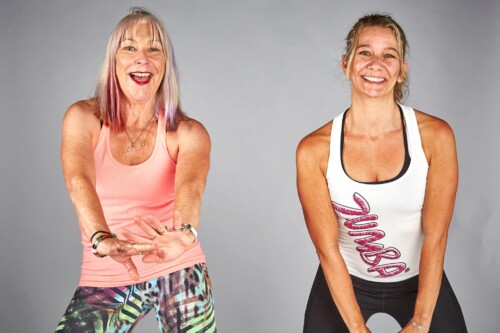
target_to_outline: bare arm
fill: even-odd
[[[99,230],[104,231],[110,231],[106,223],[101,205],[95,189],[96,180],[93,151],[100,129],[100,123],[93,110],[90,102],[83,101],[74,104],[67,110],[63,121],[61,155],[65,183],[77,215],[81,230],[90,239],[93,233]],[[156,246],[136,244],[132,249],[127,242],[111,239],[106,239],[99,244],[98,251],[101,255],[110,255],[117,261],[123,264],[129,272],[132,278],[138,278],[137,271],[130,257],[142,251],[151,251]]]
[[[297,150],[296,162],[297,172],[297,187],[308,231],[316,249],[330,292],[339,311],[350,332],[370,332],[366,325],[355,297],[351,279],[348,273],[347,268],[339,250],[338,239],[338,227],[336,217],[334,213],[326,181],[326,168],[329,150],[329,135],[331,126],[327,125],[302,140]]]
[[[199,223],[201,203],[202,198],[205,188],[210,165],[210,138],[206,130],[201,123],[194,120],[182,121],[177,130],[176,137],[178,145],[177,163],[175,183],[175,209],[181,213],[183,222],[189,224],[198,229]]]
[[[97,139],[100,124],[98,119],[92,111],[88,102],[78,102],[70,107],[67,111],[63,119],[61,154],[62,164],[65,183],[76,212],[81,229],[89,239],[94,232],[98,230],[110,231],[105,221],[103,213],[95,188],[95,173],[93,153],[93,147]]]
[[[458,166],[455,141],[452,129],[443,121],[421,113],[419,119],[421,136],[424,148],[429,164],[428,176],[422,215],[424,238],[420,262],[419,286],[413,318],[415,322],[428,329],[430,325],[440,288],[443,271],[444,260],[449,226],[453,212],[458,181]],[[414,328],[408,327],[404,332],[420,332]]]

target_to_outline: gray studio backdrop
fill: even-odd
[[[500,43],[500,6],[498,1],[463,1],[451,0],[387,1],[293,0],[287,1],[193,0],[133,1],[3,0],[0,5],[1,77],[0,147],[0,217],[0,332],[52,332],[66,307],[78,282],[81,251],[78,224],[63,183],[59,153],[61,120],[65,110],[72,102],[91,96],[110,32],[132,5],[144,5],[163,19],[172,37],[180,70],[182,99],[186,112],[206,125],[213,141],[212,165],[203,205],[200,236],[205,250],[215,293],[217,319],[220,333],[258,333],[301,332],[305,306],[318,261],[305,227],[295,187],[295,148],[300,139],[349,106],[349,84],[340,73],[339,62],[346,33],[358,17],[373,11],[390,12],[404,27],[410,40],[410,95],[407,104],[447,120],[454,129],[457,138],[461,177],[454,218],[451,226],[445,268],[460,301],[471,333],[498,333],[499,286],[500,265],[497,254],[500,229],[498,207],[499,169],[498,128],[500,121],[499,65]],[[368,322],[374,333],[397,332],[397,322],[385,315],[377,315]],[[157,332],[152,314],[137,327],[137,332]]]

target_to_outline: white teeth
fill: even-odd
[[[372,82],[381,82],[385,80],[383,78],[373,77],[368,76],[364,76],[364,80],[365,79]]]
[[[151,74],[149,73],[143,73],[137,72],[135,73],[131,73],[131,75],[139,77],[144,77],[151,76]]]

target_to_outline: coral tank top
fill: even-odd
[[[155,216],[169,227],[173,225],[173,216],[175,192],[174,184],[176,169],[176,164],[171,158],[167,149],[164,117],[162,115],[158,121],[156,140],[152,154],[146,161],[140,164],[129,166],[120,163],[112,156],[109,145],[109,138],[110,128],[104,124],[102,128],[94,152],[96,179],[96,190],[103,209],[106,221],[111,231],[119,237],[123,228],[139,234],[146,234],[133,221],[134,216],[144,216],[151,215]],[[132,280],[124,266],[116,262],[109,257],[99,258],[91,253],[91,242],[82,231],[83,258],[79,286],[106,287],[114,287],[128,285],[142,282],[180,270],[205,261],[205,257],[198,239],[194,246],[174,261],[166,263],[142,263],[142,256],[133,256],[132,258],[139,272],[140,280],[136,281]]]

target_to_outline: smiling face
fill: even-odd
[[[402,62],[398,49],[398,45],[395,34],[392,29],[374,26],[365,26],[360,34],[351,60],[343,58],[343,68],[346,75],[351,80],[353,96],[364,96],[374,98],[394,97],[394,88],[396,84],[404,81],[404,73],[406,70],[406,62]]]
[[[142,104],[153,101],[164,76],[166,60],[162,45],[159,40],[153,40],[149,23],[141,23],[136,26],[135,33],[132,30],[120,44],[115,57],[116,65],[116,74],[121,91],[129,103]]]

